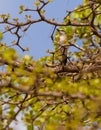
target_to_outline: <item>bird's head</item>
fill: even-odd
[[[57,29],[57,31],[58,31],[60,35],[65,35],[67,33],[65,31],[61,29]]]
[[[59,43],[62,44],[66,44],[67,42],[67,35],[65,31],[61,29],[57,29],[57,30],[59,34]]]

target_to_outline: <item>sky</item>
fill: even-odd
[[[29,52],[22,52],[17,46],[16,48],[19,54],[20,53],[22,55],[28,54],[29,55],[34,57],[32,58],[36,60],[48,54],[46,52],[47,49],[52,50],[53,48],[52,42],[50,37],[53,29],[53,26],[51,25],[49,25],[43,22],[39,23],[37,23],[33,25],[32,26],[28,31],[24,33],[21,42],[21,44],[24,48],[29,47]],[[66,10],[73,10],[77,5],[82,4],[83,0],[53,0],[53,2],[48,5],[45,9],[47,10],[46,12],[46,16],[49,18],[54,18],[58,21],[62,22],[63,17],[66,16]],[[6,14],[10,13],[11,14],[11,18],[17,18],[17,17],[21,20],[19,21],[24,21],[24,14],[20,14],[19,16],[19,6],[22,5],[23,5],[28,8],[34,8],[33,3],[36,1],[34,0],[0,0],[0,16],[3,12],[3,14],[8,13]],[[21,129],[26,130],[26,129],[23,124],[22,124],[20,120],[18,123],[13,123],[12,126],[14,129],[15,130]],[[11,41],[15,39],[15,37],[10,37],[9,34],[5,34],[7,35],[4,35],[3,42],[6,42],[7,44],[11,44]],[[3,27],[1,24],[0,26],[0,31],[4,30],[3,29]],[[36,19],[37,15],[33,14],[32,14]]]

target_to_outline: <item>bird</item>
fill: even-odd
[[[57,30],[59,34],[59,44],[66,44],[67,40],[67,36],[65,31],[63,30],[57,29]]]
[[[59,39],[58,44],[60,48],[61,57],[61,61],[60,61],[62,66],[65,66],[67,62],[67,58],[68,46],[66,43],[67,43],[67,36],[65,31],[63,30],[57,29],[57,30],[59,34]]]

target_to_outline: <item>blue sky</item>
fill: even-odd
[[[33,56],[34,59],[37,59],[41,57],[46,55],[47,54],[46,51],[48,49],[52,50],[53,47],[52,42],[50,38],[51,33],[53,28],[53,26],[47,24],[43,22],[41,23],[37,23],[33,25],[32,26],[27,32],[23,34],[23,39],[22,37],[21,43],[23,47],[29,47],[30,51],[29,52],[25,52],[23,53],[18,47],[17,50],[21,55],[28,54],[31,56]],[[67,9],[70,10],[74,9],[77,5],[82,4],[83,0],[52,0],[55,2],[50,3],[45,9],[47,10],[46,15],[49,18],[56,18],[57,21],[62,21],[62,18],[66,15],[66,11]],[[0,14],[5,13],[10,13],[12,18],[20,17],[18,18],[22,21],[24,20],[24,16],[23,14],[19,15],[19,6],[21,5],[25,5],[25,7],[30,8],[30,7],[34,8],[33,5],[33,3],[36,1],[34,0],[0,0]],[[14,37],[10,37],[9,34],[6,34],[4,37],[3,42],[5,42],[9,44],[12,43],[10,42],[16,38]],[[26,130],[26,129],[21,123],[17,123],[17,125],[13,125],[15,130],[21,129]],[[2,25],[0,25],[0,30],[2,30]],[[33,17],[37,17],[37,16],[33,14],[32,13]]]
[[[30,55],[33,56],[34,59],[37,59],[43,56],[47,55],[46,50],[48,49],[52,49],[53,47],[52,42],[50,38],[50,37],[53,27],[52,25],[49,25],[43,22],[39,23],[37,23],[33,25],[32,26],[28,31],[23,34],[23,39],[22,37],[21,43],[23,47],[29,47],[30,50],[31,51],[23,53],[17,46],[17,51],[20,52],[21,55],[24,55],[25,53]],[[56,18],[57,21],[62,21],[62,18],[66,15],[66,11],[67,9],[70,10],[74,9],[77,5],[82,3],[84,1],[82,0],[54,0],[53,2],[48,5],[45,9],[47,10],[46,12],[46,16],[49,18]],[[21,5],[25,5],[25,7],[30,8],[30,7],[34,8],[33,3],[36,1],[34,0],[0,0],[0,14],[5,13],[10,13],[12,18],[19,17],[19,18],[22,22],[24,19],[24,14],[19,15],[19,6]],[[14,37],[10,37],[9,34],[6,34],[4,37],[3,41],[9,44],[12,43],[10,42],[16,38]],[[34,14],[31,14],[36,17],[38,17]],[[0,26],[0,30],[2,30],[1,28]]]

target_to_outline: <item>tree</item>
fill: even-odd
[[[101,103],[100,105],[101,97],[101,33],[101,0],[84,0],[84,3],[72,11],[67,11],[67,15],[64,18],[62,23],[60,23],[54,19],[49,19],[45,16],[45,12],[44,8],[49,4],[50,4],[51,0],[35,0],[34,6],[37,8],[33,9],[27,8],[23,6],[20,6],[20,15],[25,11],[26,22],[20,22],[18,18],[14,18],[13,21],[10,21],[10,14],[2,14],[0,17],[0,25],[5,24],[5,31],[0,34],[0,66],[4,68],[3,71],[0,69],[0,119],[0,130],[11,130],[10,125],[16,118],[20,114],[22,115],[22,119],[26,126],[28,130],[31,130],[35,128],[42,130],[83,130],[84,128],[88,128],[94,130],[101,128]],[[9,47],[2,42],[3,35],[8,32],[17,37],[17,40],[12,43],[12,46],[17,46],[23,51],[27,51],[29,48],[24,48],[20,45],[21,33],[27,31],[34,23],[43,22],[43,21],[47,24],[54,25],[54,29],[51,36],[54,46],[53,51],[47,50],[47,52],[51,55],[43,57],[36,61],[33,60],[31,56],[27,55],[23,57],[20,56],[13,47]],[[62,29],[66,32],[67,38],[66,44],[59,45],[59,34],[56,30],[56,28]],[[67,63],[64,65],[61,64],[62,58],[62,50],[68,46],[69,50],[67,53]],[[27,11],[28,12],[38,13],[39,18],[33,20],[30,15],[27,15]]]

